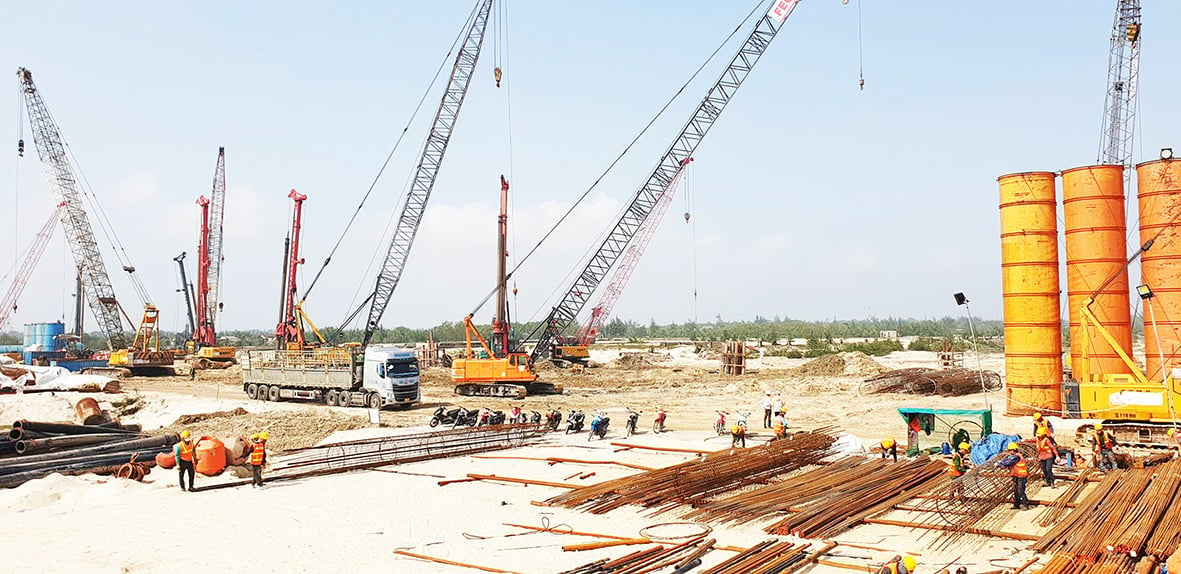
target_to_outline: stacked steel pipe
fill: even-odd
[[[70,474],[98,473],[103,474],[116,474],[120,467],[139,459],[145,461],[123,471],[128,477],[140,479],[158,452],[168,452],[178,439],[176,435],[149,437],[140,433],[140,426],[109,423],[98,425],[80,425],[19,420],[14,422],[5,442],[0,442],[0,488],[18,486],[27,481],[55,473]]]
[[[826,538],[834,536],[854,526],[867,517],[884,511],[913,497],[915,493],[927,490],[947,481],[946,464],[940,461],[918,459],[896,463],[860,457],[845,457],[823,467],[804,472],[779,482],[710,502],[688,513],[685,517],[709,521],[741,523],[762,519],[786,511],[791,515],[765,528],[767,532],[782,535],[792,534],[808,538]]]
[[[684,504],[701,504],[710,498],[744,486],[766,483],[769,479],[819,462],[831,454],[835,439],[830,428],[798,433],[785,439],[746,449],[730,449],[714,452],[685,463],[583,487],[549,499],[549,504],[571,508],[582,507],[594,514],[604,513],[628,504],[669,509]]]

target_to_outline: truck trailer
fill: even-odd
[[[331,406],[362,406],[375,409],[393,405],[405,407],[418,403],[421,397],[418,363],[414,350],[375,344],[362,350],[354,346],[313,348],[305,350],[248,350],[243,367],[243,391],[252,399],[273,401],[293,399],[323,402]]]

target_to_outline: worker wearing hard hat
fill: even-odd
[[[774,414],[772,427],[776,440],[786,439],[787,435],[786,407],[781,407],[781,409]]]
[[[1095,448],[1097,452],[1097,462],[1102,473],[1108,470],[1115,470],[1117,466],[1114,455],[1114,447],[1118,446],[1113,433],[1109,430],[1105,429],[1101,423],[1094,424],[1094,432],[1093,439],[1095,442]]]
[[[745,434],[745,426],[738,424],[733,424],[730,429],[732,437],[732,448],[737,446],[746,447]]]
[[[967,458],[970,452],[970,446],[968,442],[963,442],[958,445],[958,450],[953,456],[950,462],[948,471],[951,476],[957,478],[964,475],[970,467],[970,462]]]
[[[1036,439],[1038,458],[1042,471],[1046,487],[1054,488],[1054,481],[1053,467],[1057,454],[1057,449],[1050,436],[1045,428],[1038,428]]]
[[[197,461],[197,456],[194,443],[191,439],[191,432],[186,429],[180,433],[180,441],[174,445],[174,455],[177,465],[179,477],[179,484],[182,491],[193,491],[195,486],[194,482],[195,476],[195,465]],[[188,477],[188,486],[186,489],[186,482],[185,477],[187,473]]]
[[[252,446],[249,460],[253,475],[252,482],[253,488],[263,488],[263,482],[261,473],[266,461],[266,442],[269,438],[269,434],[265,431],[251,436]]]
[[[998,467],[1008,468],[1014,484],[1014,494],[1013,509],[1030,509],[1030,503],[1026,493],[1028,474],[1028,467],[1024,457],[1020,451],[1018,443],[1012,442],[1007,447],[1008,455],[998,462]]]
[[[1034,428],[1034,434],[1036,435],[1039,429],[1045,429],[1047,434],[1052,438],[1054,435],[1054,430],[1051,422],[1043,416],[1041,412],[1035,412],[1033,416]]]
[[[768,429],[772,428],[772,423],[773,401],[771,391],[767,390],[764,397],[761,401],[761,406],[764,413],[763,428]]]
[[[893,437],[883,439],[880,444],[882,452],[881,453],[881,458],[885,459],[892,456],[895,463],[898,459],[897,444]]]
[[[908,555],[904,557],[896,556],[882,566],[877,572],[879,574],[914,574],[917,567],[917,560],[912,556]]]

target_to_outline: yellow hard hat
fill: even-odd
[[[1033,416],[1033,417],[1035,420],[1039,420],[1043,418],[1043,415],[1039,412],[1035,412]]]
[[[191,434],[189,430],[182,430],[179,436],[183,439],[187,439],[191,437]]]
[[[895,442],[893,438],[888,438],[884,440],[883,440],[881,444],[883,448],[890,448],[894,446]]]
[[[736,424],[731,427],[731,430],[732,434],[739,434],[742,430],[740,426]]]
[[[907,555],[903,559],[903,563],[909,571],[913,571],[916,567],[917,563],[916,559],[912,556]]]
[[[958,445],[959,450],[968,450],[970,447],[969,443],[965,442],[963,442]]]
[[[1036,435],[1039,436],[1043,436],[1047,434],[1047,429],[1043,427],[1039,427],[1036,431]]]
[[[1104,426],[1100,423],[1095,423],[1094,425],[1094,429],[1097,430],[1101,430],[1103,427]]]
[[[259,434],[259,438],[264,441],[269,440],[269,435],[268,433],[264,431]]]
[[[1175,433],[1175,429],[1171,428],[1169,428],[1166,433],[1168,437],[1169,436],[1172,437]]]
[[[257,433],[253,434],[250,437],[251,440],[258,440],[260,435]]]
[[[1014,443],[1010,443],[1007,447],[1007,450],[1014,451],[1018,451],[1019,447],[1017,443],[1013,442]]]

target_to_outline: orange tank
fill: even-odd
[[[1088,327],[1084,332],[1082,306],[1090,296],[1094,298],[1089,307],[1090,311],[1116,342],[1125,356],[1132,357],[1132,330],[1129,293],[1125,207],[1122,165],[1093,165],[1062,171],[1063,205],[1072,375],[1078,381],[1091,381],[1106,375],[1130,375],[1132,370],[1115,349],[1087,319]]]
[[[162,452],[157,454],[155,457],[155,461],[158,466],[164,469],[170,469],[176,466],[176,460],[174,452],[171,451],[166,453]]]
[[[1176,224],[1181,215],[1181,160],[1169,159],[1142,163],[1136,166],[1141,244],[1155,238],[1154,245],[1141,256],[1142,282],[1150,287],[1155,296],[1147,302],[1151,305],[1151,312],[1145,311],[1146,323],[1155,324],[1155,334],[1148,325],[1146,332],[1146,375],[1149,380],[1162,380],[1161,359],[1162,353],[1166,365],[1176,366],[1181,353],[1181,233]]]
[[[214,437],[206,437],[199,438],[196,447],[197,462],[195,466],[195,471],[207,476],[212,476],[221,473],[224,469],[226,465],[226,457],[224,443],[220,440]]]
[[[1062,352],[1059,298],[1060,294],[1057,233],[1055,175],[1051,172],[1030,172],[1005,175],[998,178],[1000,190],[1002,284],[1004,303],[1004,319],[1007,414],[1014,415],[1030,414],[1036,410],[1061,410]]]

